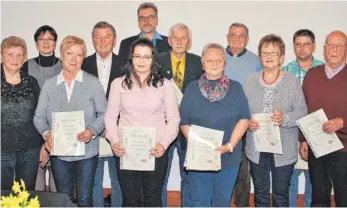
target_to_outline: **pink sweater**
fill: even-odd
[[[106,138],[113,144],[120,141],[120,126],[145,127],[156,127],[156,142],[162,144],[166,150],[171,142],[176,138],[178,134],[180,118],[175,94],[174,90],[169,81],[165,79],[163,86],[156,88],[152,86],[141,89],[137,84],[134,84],[131,90],[122,87],[122,83],[125,77],[121,77],[114,80],[111,85],[107,108],[105,115]],[[120,115],[119,123],[117,125],[118,115]]]

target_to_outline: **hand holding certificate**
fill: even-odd
[[[198,126],[192,125],[188,131],[188,144],[186,156],[185,166],[187,170],[213,171],[217,171],[221,169],[221,156],[219,151],[216,151],[216,148],[221,146],[223,140],[224,132],[216,130]]]
[[[85,131],[84,112],[82,111],[74,111],[70,112],[54,112],[52,115],[52,143],[53,147],[52,148],[51,155],[60,156],[85,156],[85,146],[84,142],[78,141],[77,137],[80,133]]]
[[[150,154],[150,152],[155,146],[156,128],[146,127],[136,127],[122,126],[121,145],[123,149],[124,147],[125,153],[120,159],[120,169],[123,170],[148,171],[154,171],[155,167],[155,157]]]
[[[260,152],[266,152],[279,154],[283,154],[281,142],[279,126],[275,126],[273,121],[271,121],[271,118],[272,114],[264,113],[260,113],[258,114],[254,114],[253,117],[259,124],[259,128],[255,131],[253,131],[253,141],[255,149],[255,151]]]
[[[334,152],[343,148],[343,146],[341,142],[335,133],[327,133],[323,131],[323,124],[328,121],[328,120],[322,108],[296,121],[299,127],[304,135],[314,154],[316,158],[318,158],[329,153]]]

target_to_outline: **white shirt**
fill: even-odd
[[[57,78],[57,85],[58,85],[63,82],[64,82],[66,91],[67,99],[69,103],[72,94],[75,82],[76,81],[83,82],[83,70],[82,72],[81,68],[75,77],[75,79],[71,81],[70,88],[64,78],[63,73],[63,69],[60,73]]]
[[[112,53],[104,60],[96,53],[97,60],[97,64],[98,76],[100,82],[104,90],[105,94],[106,94],[108,86],[109,79],[111,70],[112,62]]]

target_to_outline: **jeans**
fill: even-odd
[[[237,207],[250,207],[249,201],[250,195],[250,188],[251,184],[250,179],[250,175],[248,159],[247,160],[245,152],[243,149],[242,154],[242,159],[239,170],[234,190],[234,202]]]
[[[254,188],[254,201],[256,207],[271,207],[270,192],[270,183],[271,185],[270,176],[271,171],[272,187],[272,207],[289,207],[289,190],[290,180],[293,170],[295,164],[285,165],[286,166],[275,167],[274,157],[272,153],[264,153],[260,153],[259,164],[250,161],[250,167],[251,175],[253,180]]]
[[[188,183],[187,174],[187,173],[184,169],[184,162],[185,158],[186,150],[183,149],[179,138],[173,142],[169,147],[167,151],[168,151],[168,165],[167,169],[162,190],[162,203],[163,207],[167,207],[167,191],[168,181],[170,174],[172,161],[174,154],[175,147],[176,147],[179,158],[179,164],[181,180],[181,206],[185,207],[189,206],[189,201],[188,203],[189,197],[187,190],[186,192],[186,187]]]
[[[49,191],[52,192],[57,192],[52,171],[52,170],[50,163],[48,167],[48,165],[43,168],[39,166],[38,169],[36,181],[35,190],[38,191],[45,191],[46,189],[46,172],[48,172],[49,187]]]
[[[122,195],[120,187],[116,169],[116,158],[115,156],[112,156],[108,157],[99,157],[98,160],[97,167],[94,180],[93,191],[93,207],[103,207],[104,205],[103,185],[104,169],[104,165],[105,161],[108,161],[109,177],[110,175],[111,183],[111,206],[114,207],[121,207],[122,205]]]
[[[216,172],[194,171],[188,171],[188,175],[189,183],[188,187],[191,206],[194,207],[231,207],[231,194],[233,190],[236,180],[239,168],[240,167],[234,167],[232,168],[225,168],[220,171]]]
[[[167,166],[167,152],[161,157],[155,159],[155,171],[142,171],[124,170],[120,170],[119,160],[117,160],[116,167],[117,167],[118,175],[119,180],[123,198],[123,207],[138,207],[142,206],[149,207],[162,207],[162,203],[161,198],[162,188],[166,172]]]
[[[77,206],[90,207],[93,205],[92,200],[93,183],[96,169],[97,165],[98,156],[93,156],[93,157],[76,161],[69,162],[61,160],[56,157],[51,157],[51,163],[55,181],[56,187],[58,192],[67,194],[72,202],[74,198],[75,189],[76,187],[76,192]]]
[[[34,190],[36,181],[37,172],[39,164],[39,154],[40,148],[34,148],[23,151],[13,152],[1,151],[1,190],[12,190],[13,180],[20,181],[21,178],[24,182],[27,190]]]
[[[331,207],[331,194],[332,184],[333,184],[336,207],[347,207],[347,152],[338,151],[316,158],[313,153],[309,147],[308,158],[309,172],[312,185],[312,200],[311,207]]]
[[[297,207],[297,199],[298,189],[299,177],[301,173],[304,173],[305,178],[305,182],[304,201],[304,207],[310,207],[311,203],[312,191],[312,186],[310,181],[309,172],[308,170],[304,170],[294,169],[291,178],[289,190],[289,206],[292,207]]]

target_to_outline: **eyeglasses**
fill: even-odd
[[[272,57],[280,55],[279,54],[279,52],[261,52],[260,55],[262,57],[266,57],[270,55]]]
[[[329,49],[331,50],[332,49],[338,48],[336,49],[341,50],[345,47],[345,45],[339,44],[327,44],[325,46]]]
[[[297,48],[301,48],[302,47],[307,48],[311,47],[313,43],[311,42],[307,42],[305,43],[301,44],[303,43],[294,43],[294,47]]]
[[[188,37],[180,37],[182,38],[176,37],[171,37],[171,39],[170,37],[171,41],[175,42],[182,41],[187,41],[188,39]]]
[[[9,54],[5,54],[8,56],[12,59],[16,58],[18,60],[23,58],[25,56],[22,54],[16,54],[16,55],[12,53],[7,53]]]
[[[155,19],[157,17],[153,15],[148,15],[150,16],[139,16],[138,19],[140,21],[147,21],[145,20],[151,21]]]
[[[133,60],[138,61],[140,61],[142,59],[147,62],[151,61],[153,57],[154,56],[147,56],[149,55],[142,56],[138,55],[134,55],[132,56]]]
[[[231,33],[227,34],[228,38],[234,40],[240,39],[241,40],[246,40],[247,38],[247,36],[246,35],[242,33],[239,35],[238,35],[234,33]]]
[[[220,65],[224,63],[224,60],[223,59],[211,60],[213,59],[208,59],[207,58],[206,63],[210,65],[216,64],[214,65]]]
[[[56,40],[53,38],[38,38],[38,41],[43,42],[47,41],[49,42],[53,42]]]
[[[114,38],[110,35],[106,35],[108,36],[94,36],[93,39],[99,41],[103,39],[106,40],[110,40]]]

